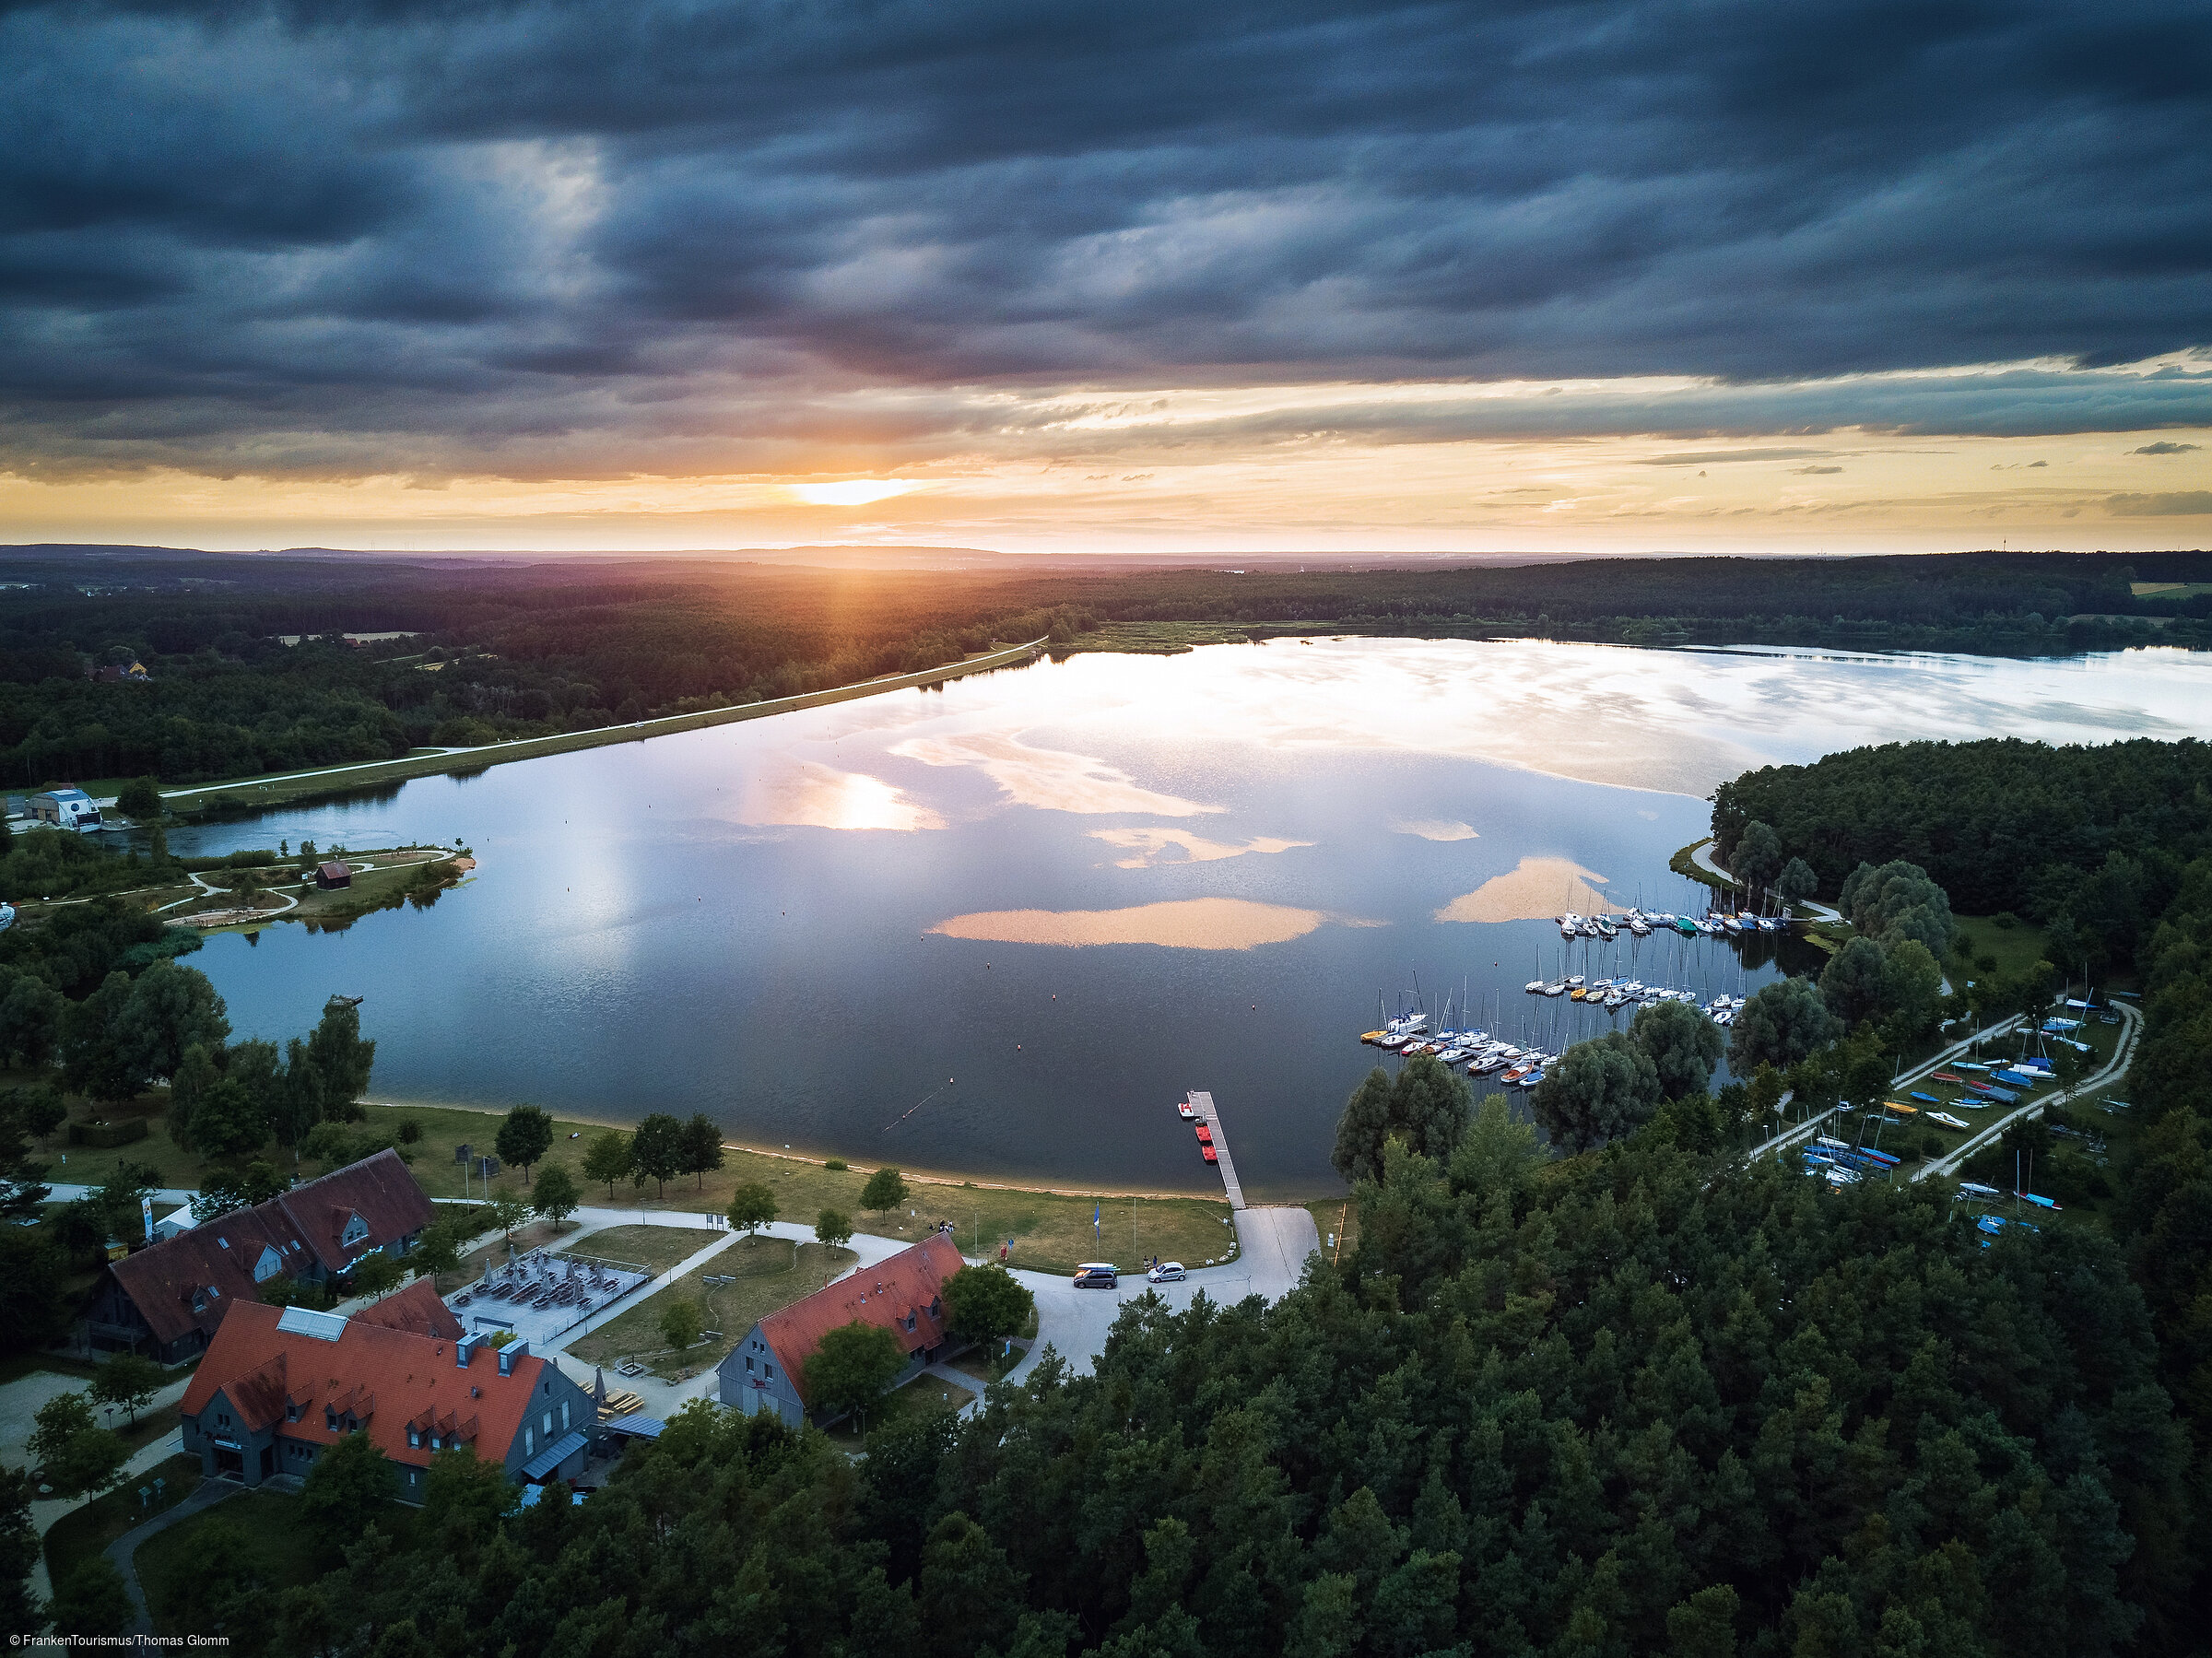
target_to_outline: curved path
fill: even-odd
[[[1690,849],[1691,861],[1700,868],[1732,887],[1737,885],[1735,877],[1713,859],[1711,849],[1714,843],[1710,837]],[[1803,907],[1813,911],[1816,919],[1827,922],[1841,922],[1842,918],[1838,911],[1809,899],[1803,901]]]
[[[2074,1086],[2041,1099],[2025,1103],[1970,1136],[1941,1159],[1924,1165],[1911,1177],[1916,1181],[1954,1172],[1971,1155],[1997,1138],[2011,1123],[2041,1115],[2048,1107],[2064,1103],[2113,1085],[2126,1075],[2142,1027],[2142,1016],[2136,1008],[2122,1002],[2112,1004],[2124,1019],[2124,1031],[2109,1063]]]

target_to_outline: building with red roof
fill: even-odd
[[[396,1152],[388,1149],[300,1185],[258,1205],[220,1216],[110,1264],[89,1316],[88,1333],[94,1346],[147,1351],[164,1362],[176,1362],[206,1348],[232,1304],[260,1300],[259,1286],[280,1276],[300,1283],[322,1283],[345,1275],[371,1253],[404,1254],[435,1218],[434,1207]]]
[[[430,1459],[441,1452],[468,1446],[479,1459],[500,1464],[516,1483],[573,1477],[581,1472],[595,1413],[589,1393],[520,1340],[495,1349],[485,1334],[453,1338],[459,1327],[424,1283],[353,1317],[241,1300],[229,1307],[181,1404],[183,1448],[200,1456],[206,1477],[230,1477],[253,1487],[276,1476],[304,1476],[327,1450],[354,1434],[368,1434],[394,1466],[400,1499],[420,1501]]]
[[[909,1358],[892,1386],[910,1379],[943,1353],[953,1339],[945,1323],[944,1281],[966,1265],[954,1241],[940,1231],[900,1252],[855,1272],[761,1320],[722,1362],[718,1371],[718,1394],[723,1405],[751,1414],[771,1411],[795,1427],[810,1410],[805,1395],[804,1367],[830,1331],[858,1321],[890,1330]]]

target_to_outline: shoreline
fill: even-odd
[[[1159,1201],[1225,1201],[1225,1194],[1218,1190],[1147,1190],[1102,1184],[1076,1187],[976,1176],[897,1164],[902,1178],[913,1183],[958,1189],[1038,1194],[1060,1197],[1128,1198]],[[724,1150],[823,1169],[830,1158],[839,1158],[855,1172],[867,1172],[851,1158],[836,1152],[817,1154],[747,1144],[724,1138]],[[363,1103],[370,1111],[401,1112],[413,1109],[470,1113],[497,1123],[505,1112],[477,1104],[390,1098]],[[556,1120],[626,1133],[634,1132],[635,1123],[617,1122],[582,1111],[554,1110],[549,1112]],[[1349,1201],[1343,1193],[1316,1193],[1268,1199],[1271,1204],[1300,1205]]]
[[[900,689],[928,688],[980,672],[1029,664],[1043,654],[1048,641],[1042,638],[916,673],[885,676],[795,696],[666,716],[626,724],[350,765],[194,785],[159,792],[166,808],[179,817],[247,814],[428,776],[482,770],[491,766],[680,734],[851,700]]]

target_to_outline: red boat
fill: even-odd
[[[1214,1146],[1209,1143],[1202,1143],[1200,1147],[1203,1158],[1209,1163],[1217,1163],[1218,1159],[1217,1151]]]
[[[1195,1130],[1196,1139],[1203,1145],[1212,1145],[1212,1136],[1209,1127],[1201,1123]]]
[[[1932,1074],[1932,1080],[1957,1086],[1962,1084],[1962,1080],[1959,1076],[1945,1071],[1938,1071]]]

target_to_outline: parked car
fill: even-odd
[[[1179,1262],[1162,1262],[1152,1267],[1147,1274],[1147,1281],[1155,1284],[1184,1281],[1186,1276],[1185,1267]]]
[[[1118,1286],[1118,1268],[1110,1264],[1080,1264],[1075,1272],[1072,1281],[1075,1288],[1100,1288],[1112,1289]]]

